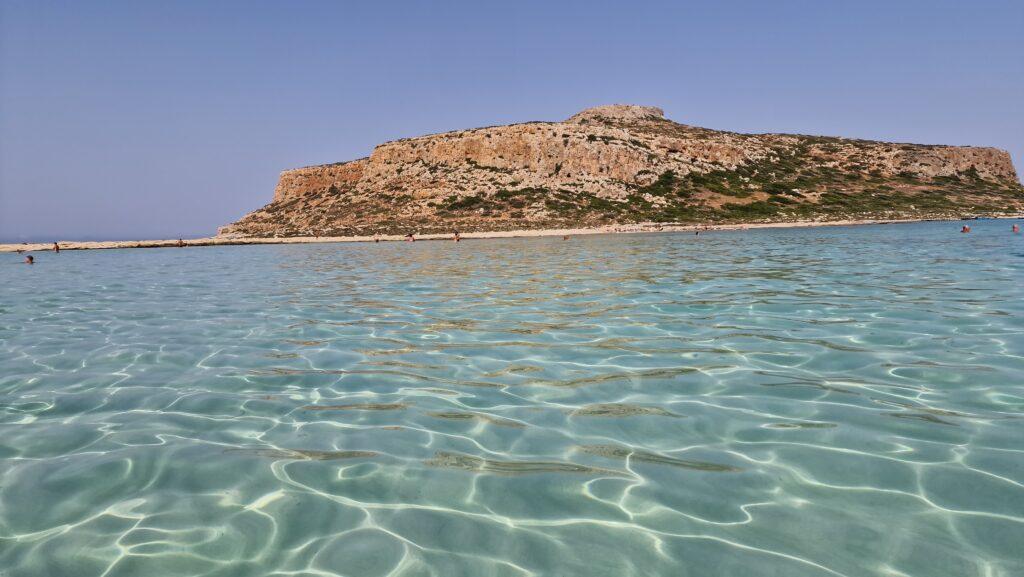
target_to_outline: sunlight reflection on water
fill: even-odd
[[[223,247],[43,253],[34,267],[13,266],[19,255],[0,255],[0,575],[749,575],[1024,575],[1024,426],[1024,250],[1003,221],[976,223],[969,237],[954,223],[676,234],[403,243]]]

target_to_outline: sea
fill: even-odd
[[[41,252],[30,267],[19,254],[0,254],[0,577],[231,576],[560,576],[1011,577],[1024,575],[1024,237],[1000,221],[972,221],[969,235],[955,222],[834,227],[446,241],[242,246]]]

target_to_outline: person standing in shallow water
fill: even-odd
[[[53,244],[53,249],[55,253],[59,253],[60,252],[60,248],[57,242],[55,241]]]

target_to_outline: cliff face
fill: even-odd
[[[991,148],[901,144],[814,136],[773,134],[747,135],[693,127],[666,120],[660,108],[616,105],[587,109],[560,123],[537,122],[459,131],[389,142],[377,146],[369,157],[349,162],[283,171],[271,203],[218,231],[222,235],[253,236],[337,236],[382,233],[427,232],[587,226],[633,222],[723,222],[775,220],[954,216],[961,213],[989,213],[1024,210],[1024,193],[1007,152]]]

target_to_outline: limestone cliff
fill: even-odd
[[[1024,193],[1007,152],[992,148],[904,144],[803,135],[731,133],[684,125],[667,120],[660,108],[611,104],[585,110],[562,122],[538,122],[464,130],[399,140],[378,145],[369,157],[348,162],[283,171],[271,203],[218,231],[223,236],[339,236],[384,233],[499,230],[585,226],[637,222],[721,222],[811,219],[938,217],[1024,210]]]

